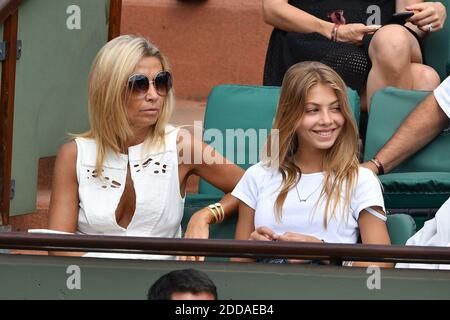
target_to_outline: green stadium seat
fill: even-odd
[[[450,136],[448,132],[444,132],[428,145],[397,167],[390,173],[379,177],[384,187],[384,195],[386,208],[438,208],[450,197]],[[366,162],[375,155],[391,137],[407,116],[430,92],[405,90],[386,88],[375,93],[372,99],[368,123],[364,156]]]
[[[406,214],[387,214],[387,226],[391,242],[391,244],[396,245],[405,245],[406,241],[415,234],[416,230],[416,225],[414,219],[410,215]]]
[[[259,146],[263,146],[272,126],[278,102],[280,91],[280,87],[234,85],[220,85],[213,88],[208,98],[205,115],[204,129],[215,129],[220,131],[225,139],[223,143],[224,149],[223,155],[228,159],[236,163],[245,169],[258,162],[261,148],[257,150],[249,148],[249,139],[253,139]],[[204,207],[221,199],[224,193],[201,180],[199,184],[199,194],[188,195],[185,204],[184,216],[182,224],[184,230],[192,214]],[[237,216],[218,226],[211,226],[210,231],[210,238],[223,239],[233,239]],[[227,141],[230,145],[227,149],[226,129],[241,129],[245,132],[250,129],[256,129],[257,134],[252,137],[248,135],[245,141],[238,141],[235,137],[231,136],[234,141]],[[348,88],[348,95],[354,116],[359,122],[359,114],[360,106],[358,93]],[[215,147],[217,142],[204,135],[204,141]]]

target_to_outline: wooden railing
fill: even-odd
[[[16,12],[20,4],[21,0],[0,0],[0,23],[4,23],[7,18],[12,15]]]
[[[450,248],[446,247],[392,246],[352,244],[326,244],[283,242],[271,242],[224,240],[175,239],[159,238],[74,235],[32,234],[24,233],[0,233],[0,249],[67,251],[87,251],[117,253],[131,253],[181,256],[185,255],[227,257],[266,258],[313,259],[333,260],[399,262],[431,263],[450,264]]]
[[[108,39],[110,40],[120,35],[121,23],[122,1],[123,0],[110,0],[109,26]]]
[[[0,172],[0,193],[1,197],[0,202],[1,217],[2,219],[0,225],[9,225],[10,198],[11,190],[11,173],[12,151],[12,143],[14,110],[15,85],[16,71],[17,49],[18,17],[18,8],[20,4],[20,0],[0,0],[0,22],[3,23],[3,40],[6,45],[6,57],[2,64],[1,94],[0,99],[0,141],[1,145],[0,152],[0,159],[1,163]]]

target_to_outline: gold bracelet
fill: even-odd
[[[219,224],[222,223],[225,217],[225,213],[223,208],[221,204],[220,203],[216,203],[208,206],[208,208],[212,213],[215,219],[213,223],[215,224]]]
[[[213,214],[214,214],[215,220],[213,223],[214,224],[219,224],[221,219],[221,214],[220,210],[215,206],[217,205],[212,204],[208,206],[208,207]]]
[[[225,217],[225,213],[223,207],[221,203],[217,203],[215,204],[216,208],[219,208],[221,213],[220,220],[219,224],[220,223],[222,223],[224,221]]]
[[[215,207],[212,205],[210,205],[207,207],[212,214],[214,218],[214,222],[213,220],[212,224],[216,224],[218,220],[218,216],[216,212]]]

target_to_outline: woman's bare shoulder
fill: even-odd
[[[61,146],[58,152],[57,159],[66,160],[72,160],[76,159],[77,155],[77,146],[75,140],[73,140]]]
[[[180,128],[180,130],[178,130],[177,137],[177,147],[180,148],[189,148],[193,147],[194,143],[193,143],[196,137],[191,131],[183,128]],[[198,139],[201,143],[201,135],[199,140],[197,137],[197,141]]]
[[[179,158],[179,165],[189,165],[193,163],[196,152],[202,155],[203,143],[201,139],[196,138],[194,134],[188,130],[179,130],[177,137],[177,151]]]

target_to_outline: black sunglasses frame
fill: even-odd
[[[159,96],[166,96],[172,88],[172,76],[170,72],[165,70],[158,72],[154,77],[151,81],[148,76],[144,74],[137,73],[130,76],[128,80],[128,88],[131,92],[142,93],[140,94],[147,93],[149,89],[151,84],[154,86],[155,90]],[[162,78],[164,80],[158,80]]]

